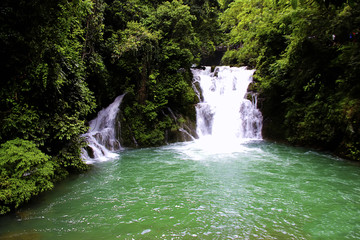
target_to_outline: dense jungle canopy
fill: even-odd
[[[87,121],[94,117],[97,111],[106,106],[118,95],[126,93],[121,115],[123,142],[126,146],[154,146],[164,144],[168,139],[167,133],[179,129],[182,123],[194,121],[194,105],[198,101],[192,86],[192,75],[190,69],[193,65],[200,65],[201,60],[213,55],[217,48],[227,48],[222,61],[223,65],[246,66],[256,69],[255,81],[250,90],[259,93],[259,104],[264,116],[263,137],[332,151],[340,156],[354,160],[360,160],[360,47],[359,42],[360,4],[354,1],[290,0],[234,0],[176,0],[170,1],[130,0],[62,0],[56,1],[34,0],[3,0],[0,4],[0,56],[1,60],[0,123],[0,213],[5,213],[17,207],[39,193],[53,188],[55,182],[61,180],[70,173],[85,171],[88,167],[80,157],[81,150],[86,144],[81,134],[87,132]],[[170,116],[170,111],[178,116],[178,121],[174,121]]]

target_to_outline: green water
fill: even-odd
[[[59,184],[54,191],[45,194],[13,215],[0,218],[0,239],[187,239],[360,239],[360,166],[322,153],[262,141],[246,143],[230,148],[217,149],[213,146],[202,145],[194,142],[177,144],[156,148],[123,151],[117,159],[96,163],[91,171]]]

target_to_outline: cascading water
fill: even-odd
[[[215,149],[221,148],[221,152],[226,151],[231,152],[235,149],[238,149],[238,143],[247,140],[262,139],[261,133],[262,125],[262,116],[256,105],[256,95],[253,95],[253,100],[251,101],[245,98],[249,84],[252,82],[252,76],[255,70],[248,70],[244,67],[240,68],[223,66],[216,68],[213,73],[210,66],[203,69],[193,69],[194,81],[194,86],[199,84],[201,93],[195,88],[200,101],[196,108],[197,116],[197,134],[200,140],[205,140],[204,144],[206,151],[212,152]],[[116,97],[114,102],[105,109],[101,110],[96,118],[90,121],[90,131],[82,136],[86,138],[88,144],[88,148],[82,150],[82,157],[87,163],[91,163],[95,161],[103,161],[117,156],[116,151],[122,149],[115,130],[120,128],[115,126],[118,122],[116,120],[120,105],[124,95]],[[190,135],[184,128],[179,130]]]
[[[115,125],[119,123],[116,121],[119,110],[119,107],[124,96],[125,95],[120,95],[107,108],[103,109],[99,112],[97,117],[89,122],[90,128],[87,133],[82,135],[88,143],[88,147],[86,149],[82,149],[82,157],[87,163],[91,163],[95,161],[103,161],[118,156],[114,151],[121,150],[122,148],[117,136],[116,129],[120,129]]]
[[[248,70],[244,67],[239,68],[223,66],[216,68],[213,73],[210,66],[203,69],[193,69],[194,84],[199,84],[201,91],[201,96],[199,95],[200,103],[196,106],[197,118],[197,133],[200,139],[206,138],[210,138],[216,142],[225,144],[235,142],[251,139],[262,139],[261,131],[262,127],[262,113],[257,109],[257,105],[256,95],[253,96],[253,101],[246,99],[247,90],[249,85],[252,81],[252,76],[255,70]]]

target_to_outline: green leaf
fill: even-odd
[[[16,138],[1,145],[0,152],[0,214],[9,211],[13,208],[17,208],[22,204],[27,201],[33,196],[39,194],[39,193],[53,188],[54,164],[50,161],[50,157],[40,151],[33,142]]]

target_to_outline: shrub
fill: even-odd
[[[45,191],[53,188],[52,178],[54,174],[54,167],[48,156],[39,150],[33,142],[17,138],[13,140],[8,141],[1,145],[0,152],[0,214],[3,214],[13,209],[18,207],[23,203],[29,200],[33,196]]]

